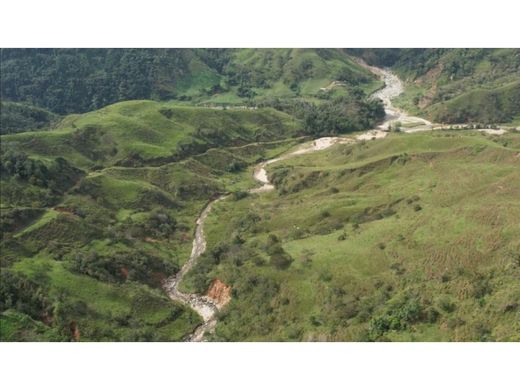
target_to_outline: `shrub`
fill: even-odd
[[[277,243],[267,249],[270,256],[270,264],[279,269],[287,269],[291,265],[294,260],[289,254],[285,252],[282,246],[278,243]]]
[[[322,219],[327,218],[331,216],[330,212],[328,210],[324,210],[320,212],[320,216]]]
[[[451,313],[456,309],[456,305],[449,296],[442,296],[437,299],[437,303],[440,309],[445,312],[447,313]]]
[[[168,119],[171,119],[173,115],[173,110],[169,108],[162,108],[158,110],[162,115]]]
[[[374,317],[369,323],[369,334],[372,339],[376,339],[380,337],[388,331],[392,330],[399,331],[407,329],[410,325],[419,321],[423,318],[423,307],[417,298],[407,298],[407,299],[394,307],[387,310],[384,314]]]
[[[337,241],[342,241],[346,240],[347,236],[346,232],[343,232],[343,233],[339,235],[337,239],[339,240]]]
[[[234,173],[238,172],[242,170],[246,167],[246,163],[239,161],[233,161],[228,165],[226,170],[229,172]]]
[[[232,194],[232,196],[233,200],[237,201],[246,198],[248,195],[248,193],[244,191],[237,191]]]

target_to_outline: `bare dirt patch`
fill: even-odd
[[[231,299],[231,286],[227,285],[220,280],[216,278],[210,285],[206,294],[210,298],[216,302],[218,307],[222,307],[228,303]]]

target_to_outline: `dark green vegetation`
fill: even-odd
[[[2,249],[2,340],[58,339],[105,340],[180,340],[200,322],[192,311],[172,303],[160,288],[163,278],[176,273],[191,251],[192,226],[205,202],[224,192],[233,191],[238,195],[255,184],[246,168],[299,142],[301,136],[347,132],[371,127],[382,118],[381,103],[366,100],[366,94],[381,84],[342,50],[307,50],[301,49],[245,50],[126,50],[59,49],[11,50],[1,50],[2,94],[2,138],[0,174]],[[199,105],[248,105],[252,108],[203,108]],[[274,254],[273,261],[284,267],[284,258]],[[126,101],[111,105],[106,104],[128,99],[156,99]],[[329,114],[320,116],[320,105]],[[340,83],[326,89],[334,80]]]
[[[1,185],[1,219],[2,241],[0,307],[2,314],[1,339],[9,340],[180,340],[201,321],[188,309],[171,302],[160,288],[163,279],[176,273],[191,251],[192,228],[199,211],[208,200],[224,192],[252,186],[252,180],[244,168],[294,144],[297,140],[283,140],[297,135],[299,124],[292,117],[269,108],[254,110],[220,110],[177,106],[146,101],[137,101],[117,104],[92,113],[65,117],[57,130],[30,132],[2,136],[0,175]]]
[[[366,96],[382,85],[373,74],[357,64],[344,50],[334,49],[182,49],[111,49],[107,50],[87,49],[48,49],[30,50],[2,49],[1,54],[2,89],[1,134],[33,130],[46,129],[60,120],[58,114],[79,113],[98,109],[114,102],[135,99],[173,100],[183,105],[273,107],[295,116],[305,122],[307,133],[343,132],[368,128],[383,117],[378,102],[367,101]],[[323,105],[329,120],[315,118]],[[59,128],[70,126],[66,123]]]
[[[412,135],[396,133],[381,141],[336,146],[325,152],[292,158],[268,167],[275,192],[252,195],[246,191],[257,185],[250,174],[255,163],[278,155],[308,139],[372,128],[384,117],[381,102],[368,100],[367,95],[382,84],[341,49],[254,49],[134,50],[1,50],[2,84],[0,172],[0,272],[0,340],[165,340],[181,340],[201,322],[189,308],[172,303],[160,286],[165,277],[175,274],[190,255],[195,220],[208,201],[229,192],[233,195],[216,205],[207,220],[208,249],[183,284],[184,289],[204,293],[216,277],[232,287],[232,301],[220,315],[215,340],[518,340],[520,285],[519,176],[520,136],[512,132],[498,138],[467,131]],[[401,105],[454,121],[481,119],[508,122],[517,114],[517,51],[390,50],[377,53],[361,52],[369,59],[391,65],[409,80]],[[418,108],[429,90],[447,93]],[[457,64],[461,55],[468,67],[456,71],[447,61]],[[436,87],[429,69],[441,69]]]
[[[25,104],[4,101],[0,101],[0,134],[16,133],[26,131],[47,129],[51,127],[54,123],[58,121],[59,117],[51,112]]]
[[[277,187],[274,192],[218,202],[206,223],[205,230],[208,237],[208,250],[186,281],[189,288],[205,291],[209,282],[216,277],[233,287],[233,299],[221,314],[216,330],[215,340],[431,340],[520,340],[520,157],[520,133],[497,138],[467,131],[439,131],[429,134],[391,134],[386,139],[351,145],[338,145],[326,151],[292,158],[269,167],[270,177]]]
[[[343,50],[327,49],[107,49],[1,49],[2,99],[30,104],[61,114],[84,112],[97,109],[118,101],[137,99],[165,100],[170,99],[193,103],[230,104],[254,104],[267,98],[324,98],[337,94],[348,94],[351,89],[359,87],[368,92],[380,86],[380,82],[369,72],[358,65]],[[341,86],[320,92],[320,88],[326,88],[334,81],[341,81]]]
[[[435,121],[443,123],[464,123],[468,122],[487,123],[516,123],[520,117],[520,49],[366,49],[358,49],[353,52],[362,55],[368,62],[391,67],[408,83],[407,91],[396,102],[410,111],[425,114]]]

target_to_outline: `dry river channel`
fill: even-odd
[[[249,190],[250,193],[260,193],[273,190],[274,186],[269,180],[266,169],[270,164],[299,155],[323,150],[339,143],[352,143],[383,138],[388,134],[389,125],[397,120],[403,124],[410,123],[417,124],[402,131],[407,132],[426,131],[436,129],[434,125],[425,119],[411,116],[392,106],[392,99],[403,93],[403,86],[401,80],[389,70],[361,64],[377,75],[385,82],[385,86],[373,94],[373,98],[378,98],[383,101],[386,115],[384,122],[376,128],[356,136],[332,137],[325,137],[303,143],[292,150],[275,158],[257,164],[254,169],[253,176],[259,182],[260,186]],[[186,341],[205,341],[205,335],[213,332],[217,323],[217,314],[221,307],[218,303],[206,295],[180,292],[179,285],[183,278],[194,265],[199,257],[206,249],[206,239],[204,233],[204,223],[214,204],[225,199],[228,195],[223,195],[207,204],[200,214],[197,220],[191,255],[178,273],[168,278],[164,283],[164,289],[173,301],[186,305],[199,314],[203,321],[191,334],[187,336]]]

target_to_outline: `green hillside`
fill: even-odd
[[[340,145],[323,152],[292,158],[271,166],[268,172],[278,191],[217,203],[205,226],[209,241],[209,249],[189,276],[186,286],[203,292],[211,279],[218,278],[233,287],[233,300],[219,318],[215,340],[381,340],[406,341],[519,340],[520,258],[520,207],[519,133],[499,139],[471,132],[441,132],[429,134],[393,135],[383,140],[353,145]]]
[[[161,288],[162,279],[176,273],[191,251],[191,230],[200,210],[209,199],[226,191],[238,190],[253,184],[244,168],[265,157],[278,153],[294,144],[300,124],[290,116],[268,108],[255,110],[221,110],[178,106],[148,101],[133,101],[113,105],[91,113],[66,116],[56,130],[2,135],[0,172],[1,188],[0,222],[2,234],[0,307],[2,326],[1,340],[180,340],[197,326],[200,320],[191,310],[171,302]]]
[[[344,51],[337,49],[2,49],[0,62],[2,77],[1,94],[3,99],[30,104],[60,114],[79,113],[94,110],[119,101],[140,99],[175,100],[197,104],[254,105],[256,100],[268,97],[288,98],[299,97],[318,97],[325,94],[319,91],[337,79],[345,84],[338,89],[340,94],[348,94],[349,88],[357,86],[369,92],[380,85],[375,76],[358,65]]]
[[[434,121],[444,123],[463,123],[467,122],[504,123],[516,122],[520,116],[520,86],[518,82],[520,75],[520,49],[358,49],[351,52],[364,58],[371,63],[392,67],[406,82],[405,94],[396,100],[397,104],[412,112],[426,115]]]
[[[268,108],[255,110],[218,110],[206,108],[185,107],[151,101],[130,101],[112,105],[96,111],[79,115],[70,115],[64,118],[54,131],[23,133],[5,136],[1,139],[12,149],[19,150],[43,158],[57,156],[61,156],[82,168],[118,165],[123,166],[158,165],[165,162],[178,160],[188,155],[203,152],[209,148],[216,146],[235,145],[276,138],[289,138],[302,126],[290,116]]]
[[[352,56],[359,56],[371,63],[392,67],[405,81],[405,93],[395,100],[405,110],[448,123],[516,123],[520,120],[518,50],[510,49],[137,49],[1,49],[2,85],[0,155],[0,341],[177,341],[189,339],[200,324],[207,325],[197,306],[180,299],[163,283],[178,273],[193,253],[203,252],[189,273],[179,278],[179,291],[202,294],[228,294],[229,303],[218,313],[213,341],[478,341],[520,341],[520,297],[520,133],[512,129],[499,136],[471,130],[441,130],[409,134],[401,131],[410,123],[392,124],[392,133],[376,131],[363,134],[364,141],[335,145],[315,153],[293,155],[266,167],[274,191],[250,193],[259,184],[252,175],[265,162],[321,137],[354,137],[383,123],[388,106],[369,95],[383,84]],[[201,229],[196,227],[207,205],[213,205]]]

